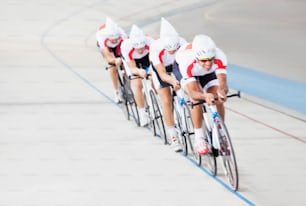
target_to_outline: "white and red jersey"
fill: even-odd
[[[199,64],[197,62],[195,58],[191,43],[186,44],[180,48],[176,55],[176,61],[179,65],[179,69],[182,76],[185,79],[192,77],[201,76],[215,72],[217,74],[221,73],[225,73],[226,75],[227,60],[226,56],[222,50],[218,48],[216,48],[216,55],[211,69],[207,71]]]
[[[106,24],[102,24],[98,29],[98,30],[96,33],[97,46],[99,47],[100,51],[104,48],[108,48],[112,50],[116,48],[115,53],[116,54],[121,53],[120,50],[120,45],[124,39],[128,38],[127,37],[126,33],[121,29],[120,30],[121,35],[119,41],[118,40],[115,44],[111,43],[108,37],[107,32],[105,25]]]
[[[150,47],[150,52],[149,56],[151,63],[152,61],[153,66],[160,64],[162,64],[166,67],[173,64],[175,60],[175,56],[177,52],[176,52],[173,54],[171,54],[165,50],[161,39],[158,39],[153,41]],[[180,38],[180,46],[186,44],[186,41],[182,38]]]
[[[126,62],[130,62],[130,61],[143,58],[143,57],[148,55],[149,53],[151,42],[154,40],[150,37],[146,36],[146,42],[145,51],[141,54],[137,53],[135,49],[136,48],[133,48],[131,40],[129,38],[124,40],[121,45],[120,47],[121,47],[122,56]]]

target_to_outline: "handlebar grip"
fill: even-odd
[[[191,104],[191,108],[192,108],[197,105],[199,105],[207,102],[205,101],[207,100],[202,100],[198,102],[195,102],[197,103],[191,102],[190,106]],[[238,92],[233,94],[227,95],[228,98],[235,97],[236,96],[240,98],[241,96],[240,91],[236,91]],[[219,98],[215,98],[215,101],[219,100],[217,99]]]

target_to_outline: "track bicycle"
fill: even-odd
[[[120,95],[120,99],[121,107],[125,116],[128,120],[133,119],[138,127],[139,125],[140,127],[139,115],[136,102],[134,96],[133,92],[131,88],[130,81],[131,81],[127,74],[126,73],[124,66],[123,65],[119,67],[117,67],[118,75],[118,79],[120,90],[119,89]],[[105,68],[108,69],[108,67]],[[114,65],[109,65],[112,66]]]
[[[172,106],[174,118],[175,127],[176,131],[177,131],[179,144],[181,145],[183,154],[186,156],[188,153],[187,143],[186,136],[186,130],[184,127],[184,119],[182,115],[183,109],[182,105],[185,100],[184,97],[183,91],[181,90],[175,91],[171,85],[172,101]]]
[[[159,100],[155,90],[152,85],[151,76],[148,72],[149,68],[146,68],[147,75],[146,78],[142,78],[143,90],[145,102],[145,109],[148,114],[149,122],[149,127],[151,127],[154,136],[157,136],[161,138],[164,142],[164,144],[168,144],[170,142],[169,141],[166,134],[164,122]]]
[[[207,105],[205,101],[200,101],[198,102],[189,104],[191,108],[197,105],[201,105],[203,110],[203,116],[204,132],[206,140],[208,144],[209,149],[209,153],[205,155],[194,154],[194,156],[197,161],[198,165],[202,165],[210,171],[212,175],[217,175],[217,166],[216,157],[220,157],[221,163],[223,170],[228,182],[232,189],[236,191],[238,190],[239,182],[238,168],[233,145],[228,131],[226,126],[224,122],[220,116],[217,110],[216,105]],[[228,98],[236,96],[240,97],[240,92],[238,91],[237,93],[233,94],[227,96]],[[194,144],[192,147],[194,148]]]

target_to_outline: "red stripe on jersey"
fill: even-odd
[[[107,41],[110,39],[106,38],[104,41],[104,46],[107,47],[109,47],[107,45]]]
[[[223,64],[222,60],[218,59],[214,59],[214,63],[217,65],[217,69],[226,69],[226,65]]]
[[[135,48],[132,48],[130,52],[129,51],[128,55],[131,61],[132,59],[133,61],[133,55],[132,57],[134,50],[135,52]]]
[[[162,64],[163,62],[162,57],[164,56],[165,50],[163,49],[159,54],[159,59]]]
[[[120,37],[119,41],[118,39],[119,43],[116,47],[116,55],[119,56],[121,55],[121,47],[120,49],[121,44],[123,41],[124,40]]]
[[[196,63],[196,60],[194,60],[187,68],[187,75],[190,77],[194,76],[192,74],[192,70],[194,67],[194,63]]]

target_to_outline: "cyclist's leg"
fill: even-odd
[[[181,145],[179,144],[177,131],[175,128],[174,115],[172,99],[173,99],[172,94],[171,88],[170,87],[171,85],[161,79],[158,73],[154,70],[152,73],[152,77],[154,88],[157,89],[157,92],[160,98],[161,105],[163,116],[164,121],[167,128],[168,137],[169,137],[168,141],[170,141],[172,146],[173,146],[173,149],[177,152],[181,151],[182,149]]]
[[[145,104],[144,95],[142,89],[143,89],[142,80],[141,78],[131,79],[131,84],[135,99],[139,113],[140,121],[140,125],[143,126],[147,125],[149,120],[147,114],[145,110]]]
[[[138,108],[144,108],[144,96],[142,90],[143,86],[142,85],[142,80],[139,78],[134,78],[136,79],[132,79],[131,82],[132,89],[135,97],[135,100],[137,104]]]
[[[158,94],[160,98],[163,115],[167,129],[169,139],[171,140],[171,144],[173,147],[173,149],[177,152],[181,151],[182,149],[181,145],[179,143],[178,136],[177,132],[175,128],[174,117],[172,100],[172,96],[170,87],[163,87],[165,88],[158,89]]]
[[[163,87],[165,88],[158,89],[157,92],[160,98],[161,102],[161,106],[163,114],[164,119],[167,127],[169,127],[174,126],[174,122],[172,106],[172,100],[171,91],[169,87]]]
[[[207,144],[205,140],[205,136],[203,126],[203,117],[202,106],[200,105],[196,105],[198,106],[195,106],[190,109],[191,113],[192,120],[194,128],[195,139],[194,144],[196,149],[199,154],[207,154],[209,151]],[[184,89],[185,90],[188,95],[190,92],[203,93],[203,90],[200,84],[196,81],[192,81],[188,83],[187,83]],[[191,98],[191,96],[189,95],[192,102],[197,102],[197,100]]]
[[[117,68],[114,66],[109,66],[108,68],[110,77],[114,91],[114,100],[117,104],[120,101],[119,96],[119,90],[118,73]]]
[[[111,66],[110,68],[109,66],[109,72],[110,76],[113,86],[114,90],[118,91],[119,87],[118,80],[118,72],[116,67],[115,66]]]
[[[192,118],[192,122],[193,122],[194,129],[198,129],[202,128],[203,117],[202,114],[202,107],[200,106],[195,106],[190,109]],[[183,83],[185,92],[189,95],[191,102],[197,102],[197,100],[192,99],[190,95],[191,90],[193,91],[191,92],[203,93],[203,91],[201,87],[198,83],[199,82],[194,81],[190,81],[190,82]],[[185,85],[186,83],[186,87]]]

